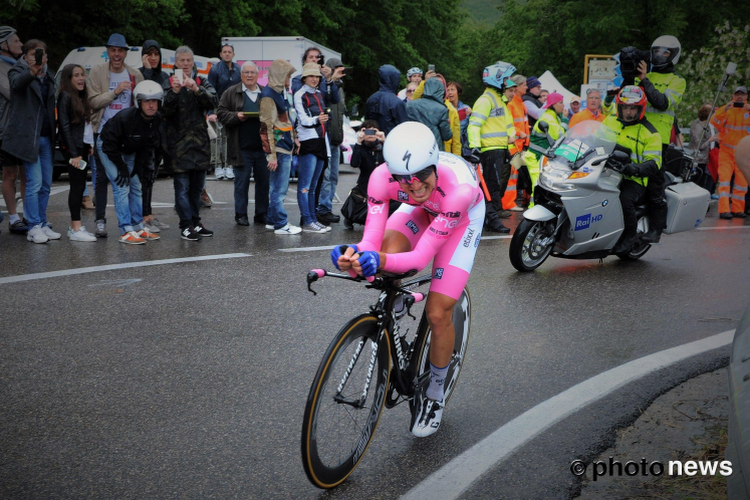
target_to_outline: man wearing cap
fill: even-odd
[[[340,147],[344,139],[343,122],[346,109],[342,78],[345,67],[340,59],[331,57],[321,69],[322,75],[341,75],[338,80],[333,80],[338,96],[337,102],[331,104],[327,131],[331,152],[328,163],[328,167],[321,175],[318,188],[318,202],[316,210],[318,221],[324,224],[336,223],[340,222],[340,216],[332,213],[332,203],[335,196],[338,181],[340,157]]]
[[[527,87],[527,91],[522,97],[527,113],[530,127],[533,127],[543,112],[542,107],[544,105],[539,98],[542,89],[541,84],[537,77],[531,76],[526,80]]]
[[[566,114],[567,119],[570,120],[574,115],[580,111],[581,103],[580,97],[576,96],[573,96],[570,101],[569,108]]]
[[[7,73],[23,53],[23,45],[14,28],[3,25],[0,29],[0,136],[9,123],[10,109],[10,85]],[[0,150],[0,165],[2,169],[2,192],[9,215],[9,227],[11,233],[24,234],[28,231],[28,227],[19,216],[16,211],[15,186],[22,164],[21,160]],[[26,184],[26,175],[20,175],[20,193],[23,198]]]
[[[603,122],[606,116],[602,108],[602,99],[600,90],[596,88],[589,88],[586,92],[586,108],[575,114],[569,121],[569,128],[571,129],[580,122],[588,120],[594,120],[599,122]]]
[[[718,110],[711,119],[711,123],[717,128],[720,142],[718,176],[719,211],[721,219],[745,218],[745,197],[748,191],[748,183],[744,175],[738,168],[735,159],[735,149],[742,139],[750,134],[750,106],[747,102],[748,96],[747,86],[739,86],[735,88],[732,101]],[[730,186],[733,176],[734,178],[733,186]]]
[[[106,45],[108,61],[91,69],[87,83],[88,87],[89,105],[92,110],[91,124],[95,134],[95,161],[100,164],[99,157],[102,153],[100,145],[99,136],[106,122],[119,112],[132,106],[133,102],[132,91],[139,82],[143,80],[143,74],[137,69],[131,67],[124,63],[129,47],[124,36],[118,33],[114,33],[109,38]],[[102,238],[106,237],[107,175],[104,168],[97,168],[94,181],[96,208],[96,236]]]

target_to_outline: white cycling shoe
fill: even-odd
[[[445,404],[444,399],[436,401],[421,395],[419,403],[419,407],[416,409],[412,418],[411,433],[417,437],[426,437],[435,433],[439,428],[441,423],[442,415]]]

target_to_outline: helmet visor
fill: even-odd
[[[657,67],[663,66],[668,64],[672,60],[675,50],[671,48],[665,47],[652,47],[652,64]]]

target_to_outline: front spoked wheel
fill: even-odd
[[[520,271],[524,272],[533,271],[545,261],[551,252],[555,244],[554,232],[555,226],[555,220],[547,221],[532,221],[525,218],[516,230],[512,238],[509,249],[509,256],[513,267]]]
[[[444,387],[445,396],[444,400],[447,403],[457,383],[465,358],[470,333],[471,317],[471,302],[468,288],[465,287],[454,308],[452,315],[455,334],[454,349]],[[418,373],[422,394],[429,384],[430,372],[429,350],[431,337],[430,327],[424,318],[424,327],[428,329],[427,334],[419,355],[419,368]]]
[[[327,350],[317,371],[308,396],[303,421],[301,450],[304,469],[310,481],[320,488],[332,488],[345,480],[358,464],[372,439],[382,411],[389,380],[390,356],[387,334],[378,339],[377,319],[370,315],[363,315],[351,321],[340,331]]]

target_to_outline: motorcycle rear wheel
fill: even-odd
[[[510,244],[509,255],[511,263],[516,270],[523,272],[529,272],[534,270],[540,266],[547,258],[553,249],[555,242],[551,236],[555,226],[555,221],[532,221],[525,218],[519,225],[514,233]]]

